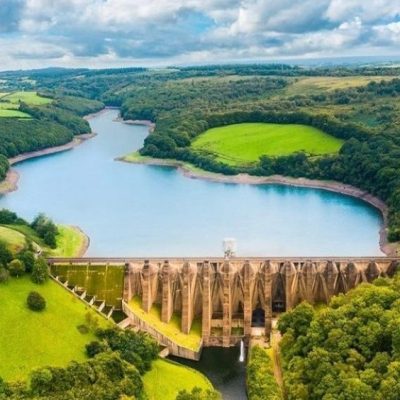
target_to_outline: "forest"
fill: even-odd
[[[400,319],[400,275],[393,278],[379,278],[372,284],[363,284],[346,294],[334,297],[328,306],[316,309],[307,303],[303,303],[283,315],[279,320],[278,327],[283,336],[281,343],[281,351],[283,359],[285,389],[288,400],[346,400],[351,399],[374,400],[397,400],[400,395],[400,333],[398,328]]]
[[[49,99],[49,102],[44,104],[29,104],[21,99],[16,105],[18,110],[28,115],[28,118],[0,117],[0,180],[4,179],[9,168],[8,158],[14,157],[20,154],[65,144],[71,141],[75,135],[87,133],[91,131],[90,127],[87,121],[82,118],[83,115],[98,111],[104,107],[103,102],[70,96],[58,95],[47,90],[38,94],[37,98]],[[6,106],[10,103],[2,102]]]

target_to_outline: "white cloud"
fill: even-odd
[[[399,53],[400,0],[284,0],[276,1],[254,0],[17,0],[0,0],[0,28],[3,22],[4,30],[0,29],[0,41],[2,45],[2,70],[7,63],[15,63],[14,67],[27,64],[43,65],[114,65],[130,63],[166,64],[180,62],[213,62],[254,58],[283,57],[335,56],[354,53],[368,55]],[[5,25],[11,15],[13,22]],[[1,7],[1,2],[7,2],[7,7]]]

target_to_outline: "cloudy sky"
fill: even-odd
[[[400,55],[400,0],[0,0],[0,70],[52,66],[65,66],[104,67],[136,65],[160,65],[206,63],[217,63],[223,61],[236,61],[311,58],[347,56],[372,56]]]

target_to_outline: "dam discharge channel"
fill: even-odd
[[[148,131],[146,126],[130,125],[117,121],[118,110],[109,109],[89,119],[92,129],[98,135],[72,150],[25,161],[15,166],[20,175],[19,190],[0,197],[0,208],[7,208],[30,220],[40,212],[44,212],[58,223],[78,225],[91,238],[87,256],[182,257],[199,257],[220,256],[222,239],[226,237],[236,237],[239,256],[382,256],[379,246],[379,230],[383,220],[379,211],[361,200],[328,191],[279,185],[260,185],[230,184],[187,178],[176,168],[123,163],[114,158],[141,148]],[[239,361],[240,349],[236,347],[231,349],[205,348],[200,362],[182,361],[207,375],[226,400],[244,400],[245,365]]]

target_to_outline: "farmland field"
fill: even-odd
[[[12,109],[4,109],[0,108],[0,117],[11,117],[16,118],[14,117],[21,118],[30,118],[30,115],[26,113],[22,112],[18,110]]]
[[[321,91],[330,91],[350,88],[355,87],[364,86],[373,81],[389,80],[391,77],[379,76],[371,76],[373,77],[365,76],[337,77],[324,76],[322,77],[306,77],[297,79],[283,91],[288,95],[300,95],[321,93]]]
[[[29,91],[16,91],[18,92],[14,92],[2,97],[2,101],[7,101],[11,103],[18,103],[21,101],[31,105],[40,105],[47,104],[52,102],[52,99],[46,98],[38,95],[37,92]]]
[[[240,165],[255,162],[263,155],[276,156],[287,155],[299,151],[303,151],[311,155],[316,155],[336,153],[344,142],[314,127],[296,124],[243,123],[209,129],[204,133],[198,136],[191,145],[192,149],[212,153],[219,160],[232,165]]]

